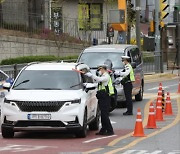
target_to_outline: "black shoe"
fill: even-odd
[[[114,135],[114,132],[107,132],[103,135],[111,136],[109,135]]]
[[[133,113],[131,112],[124,112],[123,115],[133,115]]]
[[[105,135],[107,133],[105,132],[100,131],[96,133],[94,134],[96,135]]]

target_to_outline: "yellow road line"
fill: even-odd
[[[114,140],[108,144],[108,146],[112,146],[119,142],[120,141],[126,138],[131,136],[133,132],[132,132],[128,134]],[[96,148],[98,149],[94,149],[83,153],[83,154],[94,153],[92,152],[97,152],[104,149],[105,148]],[[148,110],[149,104],[156,98],[153,98],[147,102],[146,105],[145,110],[144,108],[144,113],[149,113],[148,112]],[[147,122],[148,115],[146,114],[145,115],[143,123],[143,127]]]
[[[116,149],[106,153],[104,154],[113,154],[129,148],[144,140],[160,133],[168,129],[177,124],[180,120],[180,97],[178,98],[177,99],[178,112],[176,117],[174,121],[170,124],[164,127],[159,130],[147,135],[147,137],[145,138],[140,138],[133,141],[129,144],[121,148]]]
[[[148,138],[153,136],[161,132],[166,130],[167,129],[168,129],[176,124],[180,121],[180,95],[174,94],[174,93],[172,94],[177,96],[177,98],[178,112],[175,120],[170,124],[164,127],[159,130],[147,135],[147,137],[139,138],[138,139],[133,141],[129,144],[126,146],[125,147],[116,149],[106,153],[107,154],[112,154],[126,149],[131,147],[135,145],[141,141]],[[144,110],[144,116],[143,125],[144,127],[147,123],[148,117],[148,112],[150,103],[155,99],[155,97],[151,99],[146,103]],[[108,146],[113,146],[119,142],[120,141],[131,136],[133,132],[130,133],[126,135],[116,139],[109,143]],[[83,153],[83,154],[87,154],[97,152],[102,150],[105,148],[96,148],[98,149],[94,149]]]

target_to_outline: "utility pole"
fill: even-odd
[[[140,4],[140,0],[136,0],[136,41],[137,45],[139,48],[140,51],[141,49],[141,44],[140,29],[140,11],[141,9]]]
[[[160,32],[159,27],[160,29],[159,24],[159,17],[160,7],[159,7],[160,5],[159,0],[155,0],[155,53],[154,51],[155,59],[155,72],[158,73],[160,72],[160,65],[161,67],[160,62],[161,53],[160,50]]]

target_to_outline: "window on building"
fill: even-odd
[[[79,4],[78,9],[78,17],[79,29],[82,30],[102,30],[102,26],[103,22],[102,24],[103,19],[102,12],[102,4],[96,3],[91,4],[85,3],[87,4]]]

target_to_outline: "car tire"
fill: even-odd
[[[138,101],[142,101],[143,99],[143,82],[142,82],[140,90],[138,94],[136,95],[135,96],[135,100]]]
[[[75,134],[77,138],[85,138],[87,135],[87,112],[85,109],[84,116],[83,125],[81,130],[77,132],[75,133],[77,134]]]
[[[89,130],[99,130],[100,118],[100,111],[98,106],[97,111],[96,117],[89,125]]]
[[[9,128],[1,127],[2,137],[5,138],[13,138],[14,136],[14,132],[12,128]]]

